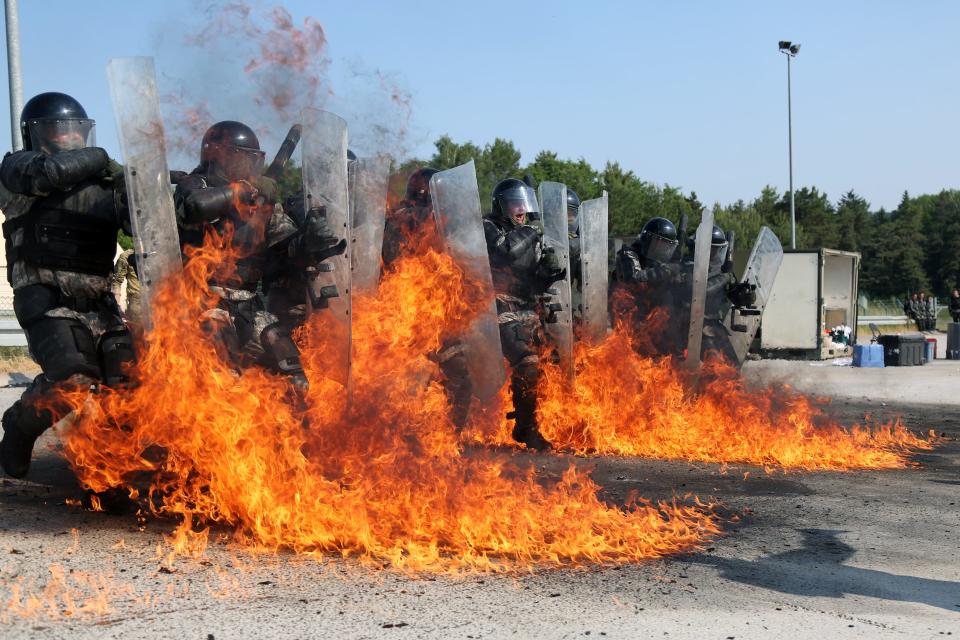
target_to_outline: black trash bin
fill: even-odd
[[[878,336],[877,341],[884,347],[884,366],[918,366],[924,364],[925,336],[921,333],[903,333],[901,334],[886,334]]]

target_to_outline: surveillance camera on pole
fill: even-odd
[[[792,112],[790,59],[796,56],[800,49],[801,44],[788,41],[779,41],[778,44],[779,51],[785,55],[787,59],[788,101],[788,142],[789,176],[790,210],[791,224],[791,248],[796,249],[796,237],[795,206],[793,182],[792,149]]]

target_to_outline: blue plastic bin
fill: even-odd
[[[878,344],[869,344],[859,345],[854,345],[853,360],[853,366],[867,368],[884,368],[884,349],[882,345]]]

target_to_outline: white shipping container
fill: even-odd
[[[860,254],[830,249],[786,251],[762,319],[760,345],[762,350],[776,355],[818,359],[848,355],[853,350],[833,343],[826,334],[828,330],[840,325],[852,327],[851,344],[856,343],[858,281]]]

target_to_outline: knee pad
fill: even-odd
[[[104,384],[113,388],[129,382],[129,369],[135,358],[133,343],[130,334],[126,331],[116,331],[106,333],[101,337],[99,352]]]
[[[45,313],[59,306],[59,292],[54,288],[40,283],[23,287],[15,291],[13,305],[16,318],[22,327],[27,328],[44,317]]]
[[[303,373],[299,351],[289,334],[282,329],[278,322],[265,327],[260,336],[260,340],[265,352],[281,374],[288,375]]]
[[[30,350],[40,365],[47,378],[55,382],[65,380],[75,374],[85,375],[98,380],[101,375],[94,339],[90,329],[79,321],[71,318],[52,318],[44,316],[26,330]]]

